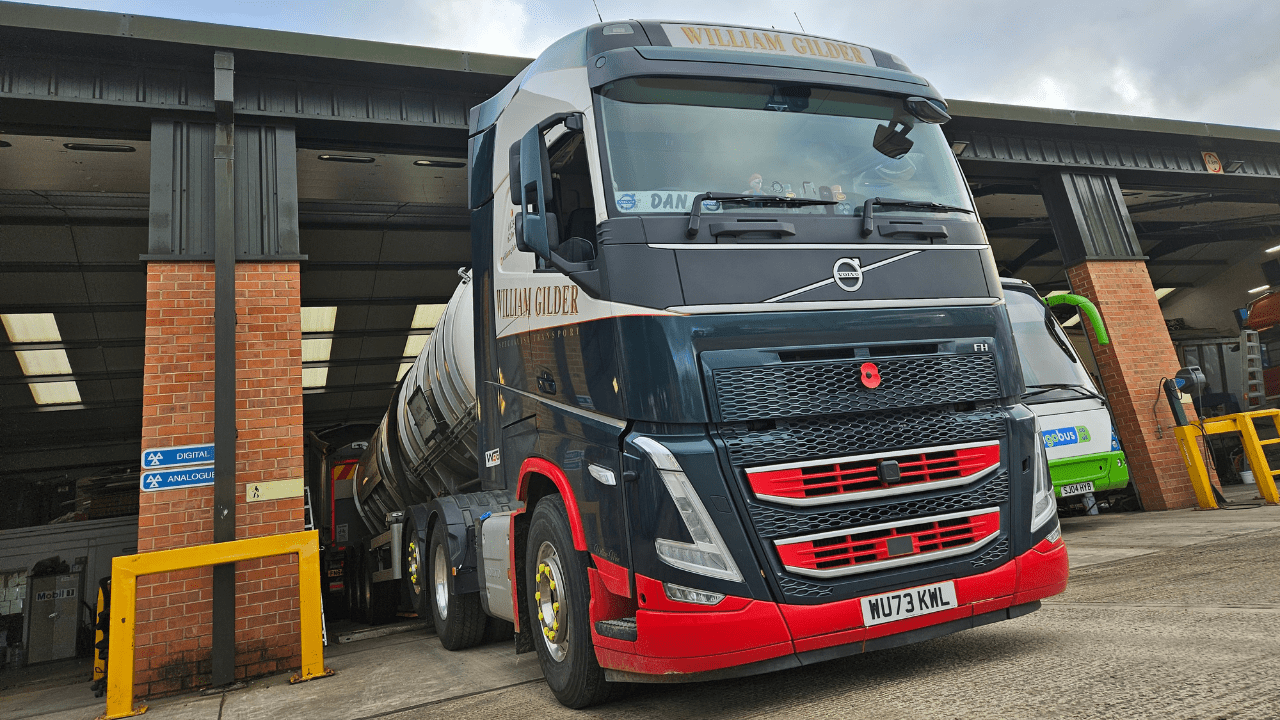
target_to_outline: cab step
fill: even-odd
[[[613,620],[600,620],[595,623],[596,632],[602,636],[629,642],[635,642],[638,636],[635,616]]]

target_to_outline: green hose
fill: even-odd
[[[1094,331],[1096,339],[1100,345],[1109,345],[1109,338],[1099,312],[1095,305],[1088,299],[1082,296],[1071,294],[1059,294],[1044,299],[1048,306],[1064,304],[1076,306],[1088,319]]]

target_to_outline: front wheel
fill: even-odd
[[[486,626],[486,617],[482,609],[478,592],[459,595],[454,592],[452,578],[452,569],[449,558],[445,523],[439,519],[433,528],[428,554],[430,586],[426,588],[432,612],[432,618],[438,636],[444,648],[451,651],[464,649],[480,644],[484,638]]]
[[[589,624],[589,593],[586,555],[574,549],[564,503],[560,496],[548,496],[537,504],[530,522],[526,554],[525,593],[531,623],[543,639],[534,643],[545,679],[559,702],[569,708],[578,709],[601,703],[610,697],[612,689],[596,659]]]

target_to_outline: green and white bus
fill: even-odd
[[[1117,437],[1107,404],[1046,303],[1029,284],[1019,280],[1001,279],[1020,359],[1026,388],[1021,400],[1036,414],[1039,433],[1045,447],[1055,494],[1060,499],[1122,489],[1130,482],[1127,463]],[[1049,301],[1079,306],[1085,322],[1089,322],[1096,337],[1104,344],[1108,341],[1105,328],[1094,306],[1085,298],[1073,295],[1056,295]],[[1091,509],[1096,503],[1086,498],[1085,507]]]

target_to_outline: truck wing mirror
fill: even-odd
[[[552,196],[551,172],[545,136],[547,130],[562,124],[570,131],[582,132],[584,119],[582,114],[574,112],[552,114],[532,128],[509,149],[509,180],[512,204],[522,207],[516,221],[516,243],[519,250],[532,252],[545,259],[550,259],[551,252],[559,243],[557,218],[548,209]]]
[[[549,204],[552,199],[552,188],[550,166],[546,144],[541,128],[534,126],[520,140],[520,162],[519,185],[521,213],[523,217],[520,227],[522,244],[541,258],[550,259],[552,246],[558,245],[558,225],[555,215],[549,211]]]

